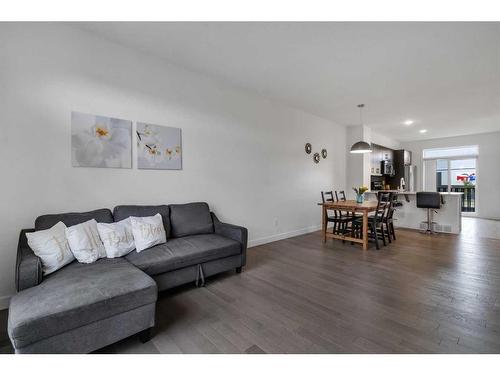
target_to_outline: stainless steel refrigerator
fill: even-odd
[[[405,190],[413,192],[416,191],[416,166],[412,165],[408,165],[404,166],[404,173],[403,177],[405,182]]]

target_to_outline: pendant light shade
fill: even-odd
[[[366,142],[362,141],[359,141],[352,145],[351,149],[350,150],[351,153],[368,153],[372,152],[371,146]]]
[[[353,144],[350,150],[350,153],[368,153],[372,152],[372,149],[369,143],[362,141],[360,141]],[[361,126],[363,125],[362,110],[364,108],[364,104],[359,104],[358,107],[360,111],[360,122]]]

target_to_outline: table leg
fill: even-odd
[[[322,231],[323,241],[325,244],[326,240],[327,222],[327,211],[325,207],[326,206],[322,206]]]
[[[367,250],[368,248],[368,212],[365,210],[363,213],[363,234],[362,232],[363,240],[363,250]]]

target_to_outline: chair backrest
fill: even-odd
[[[322,190],[321,194],[322,200],[323,203],[330,202],[334,202],[334,196],[333,191],[327,191],[323,192]]]
[[[416,195],[416,204],[418,208],[423,208],[440,209],[441,207],[441,194],[437,192],[417,192]]]
[[[376,221],[379,222],[383,220],[388,213],[388,210],[392,202],[393,193],[391,192],[383,192],[381,191],[377,193],[377,208],[374,216]]]
[[[346,196],[344,191],[343,190],[338,192],[336,190],[335,192],[335,196],[336,194],[337,201],[346,201]]]
[[[330,202],[335,202],[334,193],[333,191],[326,191],[321,193],[323,203]],[[336,217],[340,216],[339,215],[339,211],[338,213],[337,210],[333,210],[334,215]],[[329,210],[330,213],[332,210]]]
[[[388,208],[387,215],[387,219],[392,220],[395,209],[395,204],[397,201],[397,194],[392,193],[392,197],[390,201],[390,204]]]

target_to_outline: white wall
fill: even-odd
[[[422,150],[428,148],[451,147],[456,146],[475,145],[479,145],[479,156],[477,162],[477,216],[484,218],[500,219],[500,205],[497,204],[500,181],[499,165],[500,161],[500,132],[464,136],[434,139],[422,141],[415,141],[402,144],[403,148],[412,151],[412,164],[417,165],[417,189],[423,189],[423,175]]]
[[[2,178],[0,200],[0,303],[4,308],[8,296],[14,292],[14,270],[17,241],[20,229],[32,227],[35,217],[42,214],[70,211],[82,211],[122,204],[156,204],[207,201],[221,219],[248,227],[251,245],[312,230],[320,225],[319,193],[322,189],[345,189],[346,141],[345,128],[323,119],[270,101],[203,76],[163,62],[64,25],[42,24],[0,24],[0,169]],[[84,168],[71,168],[70,115],[72,110],[172,126],[183,128],[183,171],[160,171]],[[312,142],[314,152],[328,148],[328,158],[317,165],[304,153],[304,143]]]
[[[401,142],[388,136],[378,133],[372,130],[371,135],[371,142],[392,149],[397,150],[401,149]]]

